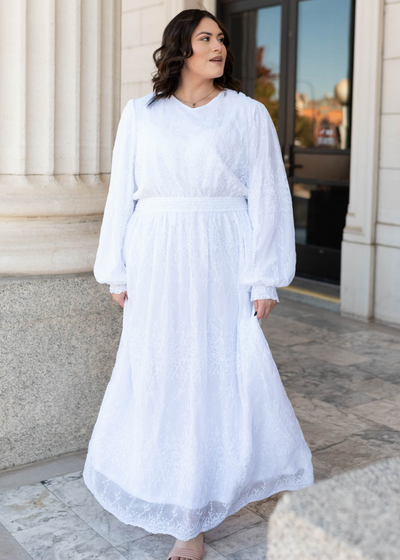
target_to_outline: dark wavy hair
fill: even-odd
[[[241,92],[241,81],[233,77],[234,56],[230,48],[230,40],[226,27],[222,22],[206,9],[188,9],[182,11],[173,18],[164,29],[161,46],[154,51],[153,59],[157,68],[156,72],[152,74],[153,90],[154,94],[148,106],[162,98],[168,98],[178,89],[181,69],[186,59],[193,55],[191,40],[192,34],[202,19],[207,17],[215,21],[224,34],[224,43],[227,53],[223,76],[214,79],[214,85],[220,89],[230,89]]]

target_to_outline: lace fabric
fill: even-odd
[[[244,94],[226,89],[209,104],[192,109],[172,98],[162,99],[151,106],[146,107],[153,94],[128,101],[121,116],[113,152],[109,193],[106,204],[94,269],[96,280],[115,286],[126,284],[127,271],[123,250],[127,229],[138,199],[155,196],[172,197],[180,196],[197,197],[246,196],[253,232],[251,256],[240,280],[251,290],[253,286],[252,301],[265,294],[279,302],[276,288],[289,285],[294,277],[296,261],[293,212],[290,192],[280,151],[279,140],[272,120],[264,105]]]
[[[185,508],[177,504],[152,503],[133,496],[122,488],[111,479],[98,472],[90,460],[84,471],[84,479],[85,483],[95,496],[104,509],[117,516],[123,523],[140,527],[151,533],[172,535],[180,540],[187,541],[195,537],[201,532],[205,532],[219,525],[229,516],[235,513],[251,502],[259,501],[284,490],[294,491],[312,484],[313,480],[309,470],[301,469],[295,474],[279,476],[275,479],[258,482],[243,490],[240,496],[232,503],[225,503],[214,500],[202,508],[193,509]]]
[[[279,303],[279,297],[278,297],[276,288],[270,286],[266,286],[262,284],[263,285],[253,285],[251,289],[251,301],[263,299],[271,299],[275,300]]]
[[[127,285],[125,284],[121,284],[117,285],[110,285],[110,293],[119,294],[123,293],[127,291]]]
[[[144,105],[149,96],[129,101],[122,116],[114,151],[110,187],[95,265],[95,278],[117,289],[127,288],[128,296],[123,309],[123,328],[115,365],[94,427],[83,472],[84,481],[102,506],[123,522],[186,541],[215,526],[249,502],[265,498],[282,490],[294,490],[313,484],[312,458],[251,302],[266,295],[276,298],[276,288],[290,281],[294,270],[293,220],[281,171],[274,132],[260,129],[271,124],[266,113],[253,100],[230,90],[194,110],[166,99],[153,109]],[[249,165],[258,165],[258,170],[249,170]],[[257,157],[250,153],[255,146]]]

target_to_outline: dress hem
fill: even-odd
[[[94,487],[84,469],[82,474],[85,483],[96,499],[104,509],[113,515],[124,524],[141,528],[152,534],[167,534],[179,540],[186,541],[196,537],[201,532],[206,532],[221,524],[226,518],[236,513],[244,507],[251,503],[269,498],[273,495],[282,491],[295,491],[313,485],[314,483],[313,469],[309,467],[303,467],[304,473],[302,483],[299,484],[298,480],[291,483],[287,481],[276,484],[271,491],[271,488],[266,492],[262,489],[252,494],[253,490],[259,483],[255,483],[250,491],[246,491],[233,507],[229,510],[224,518],[217,521],[213,520],[205,521],[199,530],[192,532],[182,532],[172,529],[168,529],[160,523],[160,519],[156,524],[148,521],[136,520],[132,522],[119,512],[113,511],[108,502],[97,495],[94,490]]]

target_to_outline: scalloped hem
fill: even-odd
[[[292,475],[282,475],[272,480],[253,483],[250,489],[244,491],[235,502],[228,504],[217,502],[209,502],[205,508],[193,510],[170,504],[153,504],[131,496],[115,483],[94,469],[85,465],[82,475],[86,485],[103,508],[116,517],[122,523],[139,527],[153,534],[168,534],[179,540],[186,541],[196,537],[200,532],[207,532],[222,523],[228,516],[232,515],[250,503],[266,499],[275,494],[282,491],[293,491],[310,486],[314,483],[313,467],[311,463],[308,467],[303,467]],[[116,498],[112,501],[106,497],[107,492]],[[98,488],[93,480],[97,476]],[[190,517],[192,522],[187,521]]]

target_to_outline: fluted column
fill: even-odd
[[[108,185],[112,151],[120,108],[120,0],[0,0],[0,101],[0,275],[29,275],[83,272],[92,270]]]

